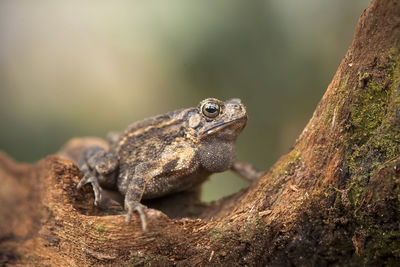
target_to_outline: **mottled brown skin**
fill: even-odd
[[[210,174],[231,169],[246,179],[255,180],[261,173],[249,164],[236,161],[235,140],[246,125],[247,119],[246,109],[239,99],[232,99],[225,102],[211,98],[202,101],[197,107],[178,110],[165,114],[153,117],[134,123],[122,134],[113,133],[109,136],[110,150],[106,151],[100,147],[91,147],[85,150],[79,160],[78,165],[84,176],[78,185],[78,189],[86,183],[91,183],[95,194],[95,204],[97,205],[101,199],[101,187],[116,188],[125,196],[125,208],[128,212],[126,218],[128,222],[134,210],[141,216],[142,228],[146,230],[146,221],[141,200],[161,197],[165,195],[190,189],[200,184],[207,179]]]

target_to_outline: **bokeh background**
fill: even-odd
[[[191,1],[183,0],[155,1],[59,1],[1,0],[0,6],[0,149],[19,161],[34,162],[57,151],[69,138],[83,136],[105,136],[110,130],[122,130],[130,123],[150,116],[180,108],[193,106],[206,97],[228,98],[239,97],[248,107],[249,121],[238,141],[238,158],[254,163],[258,168],[267,169],[283,154],[287,152],[306,124],[332,78],[351,41],[359,15],[369,5],[370,0],[305,0],[301,1],[279,0],[252,0]],[[203,198],[208,201],[230,194],[249,184],[229,172],[216,175],[204,185]]]

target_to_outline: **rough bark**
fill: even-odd
[[[56,156],[50,156],[33,165],[16,163],[4,155],[0,155],[0,264],[68,266],[109,265],[153,265],[209,266],[222,265],[233,266],[270,265],[395,265],[400,263],[400,57],[400,0],[375,0],[361,15],[352,44],[308,124],[290,152],[282,157],[266,174],[247,189],[213,204],[184,203],[175,197],[148,205],[164,210],[150,209],[146,211],[149,222],[149,231],[142,232],[137,217],[129,225],[124,221],[119,202],[110,202],[108,211],[93,207],[93,195],[89,185],[79,192],[75,187],[81,175],[74,163]],[[63,152],[73,158],[74,149],[88,144],[87,140],[78,140],[69,144]]]

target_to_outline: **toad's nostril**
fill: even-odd
[[[233,108],[236,110],[242,110],[242,106],[239,104],[233,104]]]

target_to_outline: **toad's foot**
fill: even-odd
[[[126,211],[127,209],[127,213],[125,219],[126,222],[129,222],[134,211],[137,211],[140,217],[142,229],[144,231],[146,231],[147,227],[146,217],[145,215],[144,208],[146,208],[145,206],[136,201],[126,201],[125,206]]]
[[[89,174],[85,174],[83,178],[80,181],[77,186],[77,190],[81,188],[88,183],[91,183],[94,193],[95,196],[94,205],[98,206],[102,198],[102,190],[99,184],[98,178],[95,176]]]

